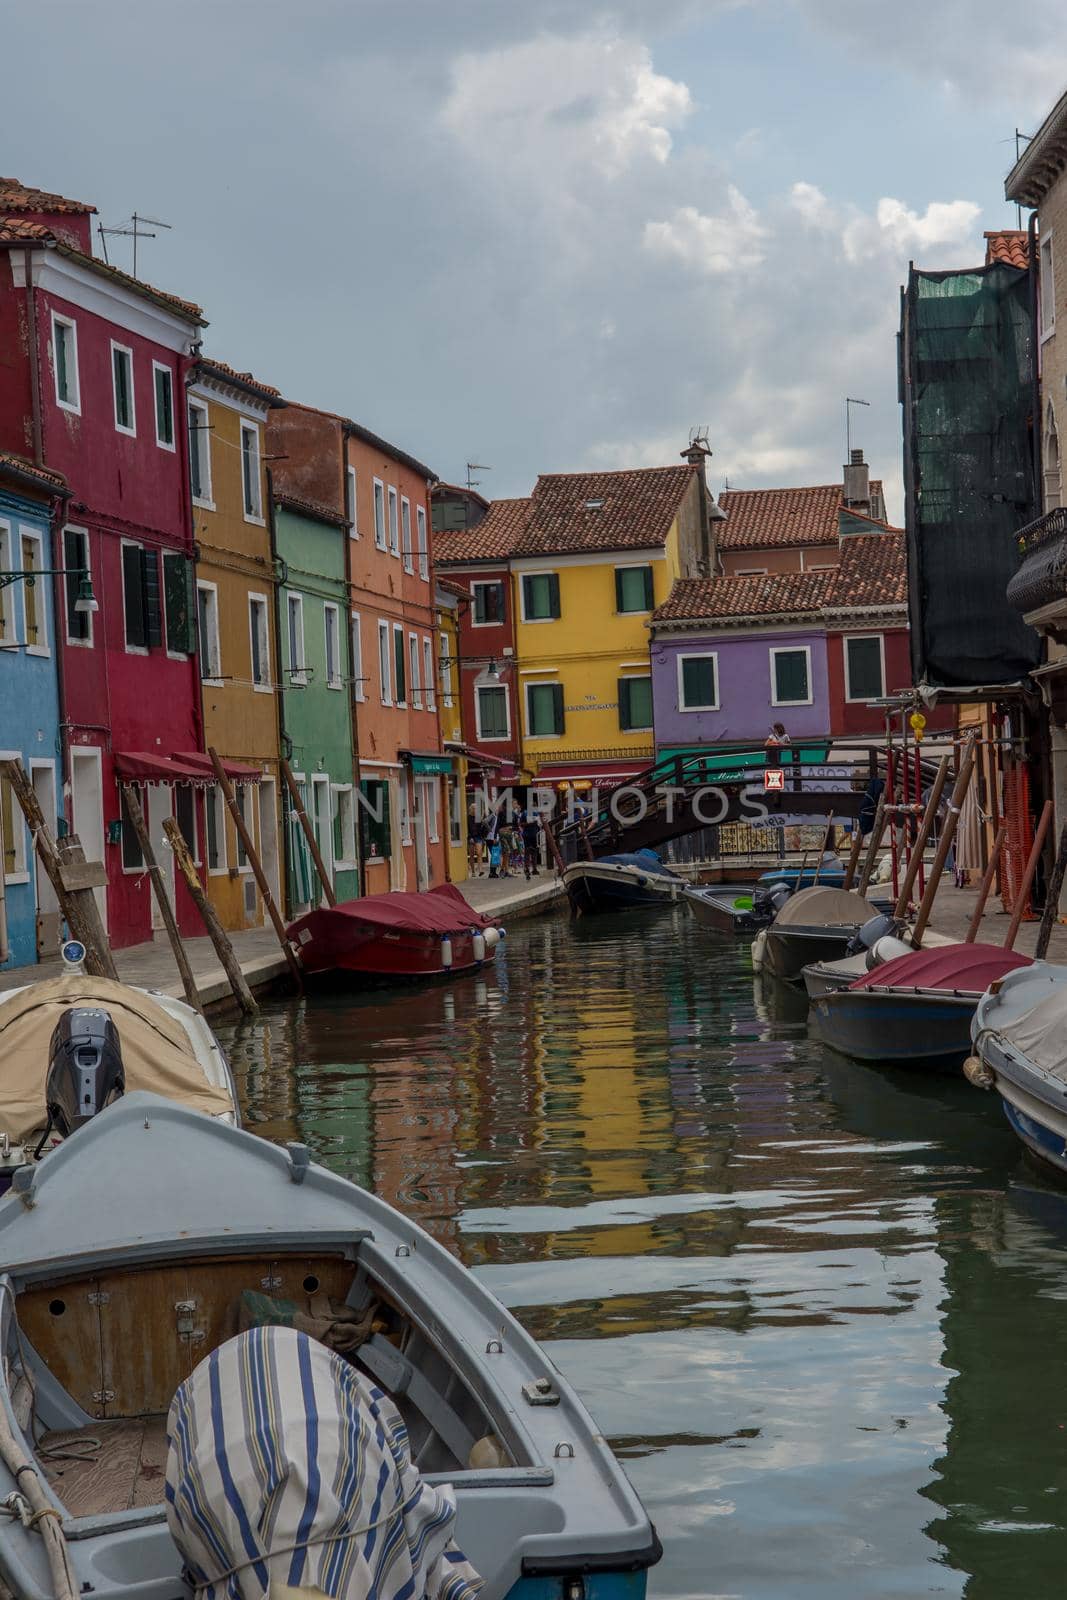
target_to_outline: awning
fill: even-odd
[[[544,764],[531,781],[531,787],[608,787],[626,783],[648,770],[649,762],[628,762],[593,764]]]
[[[241,763],[225,758],[221,758],[224,771],[232,783],[244,784],[260,782],[263,775],[259,767]],[[209,781],[215,781],[215,770],[210,757],[206,753],[194,752],[181,752],[175,759],[203,773]]]
[[[428,775],[439,774],[452,774],[454,770],[454,759],[451,754],[439,752],[427,752],[423,753],[401,750],[399,754],[402,760],[408,764],[414,774]]]
[[[467,759],[468,761],[488,770],[499,770],[506,766],[514,766],[511,762],[499,757],[495,757],[461,741],[445,740],[445,745],[448,750]]]
[[[188,763],[184,757],[170,757],[147,752],[117,752],[114,756],[115,768],[120,779],[125,782],[160,783],[188,783],[202,785],[211,781],[209,776],[202,770]]]

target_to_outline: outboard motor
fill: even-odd
[[[65,1138],[89,1121],[125,1090],[125,1077],[118,1034],[109,1013],[105,1010],[72,1006],[63,1013],[51,1037],[46,1087],[48,1122],[45,1139],[53,1127]]]
[[[753,894],[753,909],[757,916],[772,922],[793,892],[789,884],[785,882],[775,882],[756,888]]]
[[[889,913],[878,913],[858,928],[855,935],[848,945],[846,954],[850,956],[870,952],[878,941],[885,936],[897,934],[902,924]]]

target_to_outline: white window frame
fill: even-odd
[[[452,709],[453,705],[452,670],[453,664],[450,638],[446,632],[442,631],[439,636],[441,649],[438,660],[442,705],[447,709]]]
[[[266,594],[249,591],[248,596],[250,660],[250,674],[254,692],[273,693],[270,654],[269,602]],[[255,653],[254,646],[255,624],[254,619],[257,607],[261,609],[263,623],[260,656],[266,676],[258,682],[255,675]]]
[[[287,666],[285,675],[289,687],[305,688],[308,682],[307,663],[305,658],[304,595],[297,590],[285,589],[286,605],[285,609],[286,623]],[[298,648],[294,648],[293,618],[294,613],[293,606],[295,600],[299,625],[297,630],[298,640]]]
[[[690,651],[681,653],[677,656],[677,709],[681,713],[718,712],[721,708],[721,688],[718,664],[718,651]],[[693,659],[711,659],[713,663],[715,694],[714,704],[686,705],[684,694],[684,661]]]
[[[158,447],[174,453],[177,447],[177,425],[175,407],[176,389],[174,371],[168,364],[152,359],[152,393],[155,430],[155,441]],[[166,375],[170,389],[170,401],[172,438],[169,443],[160,436],[160,420],[156,376],[160,371]]]
[[[493,580],[472,580],[470,584],[471,601],[470,612],[470,627],[475,628],[499,627],[504,625],[506,621],[506,586],[502,578]],[[503,605],[505,616],[497,621],[484,621],[480,622],[476,620],[476,602],[475,591],[491,587],[496,588],[502,591]]]
[[[1053,230],[1049,229],[1047,233],[1041,233],[1039,237],[1039,313],[1040,339],[1042,343],[1055,334],[1055,260],[1053,242]]]
[[[53,310],[51,316],[53,355],[53,375],[57,407],[74,415],[81,415],[80,390],[80,375],[78,360],[77,323],[73,319]],[[73,361],[67,361],[68,380],[73,369],[73,401],[65,400],[59,393],[56,326],[64,328],[72,335],[71,346]]]
[[[337,691],[344,688],[344,674],[342,670],[339,606],[336,602],[324,602],[323,610],[324,626],[324,665],[326,688]],[[331,624],[333,637],[334,672],[330,672],[330,644]]]
[[[616,610],[613,614],[617,616],[648,616],[656,607],[655,592],[655,567],[653,561],[645,561],[641,562],[616,564],[612,573],[634,570],[647,570],[651,573],[653,592],[652,606],[628,611],[622,611]]]
[[[73,648],[94,648],[94,613],[90,612],[86,613],[88,625],[88,636],[84,639],[78,639],[71,636],[67,627],[67,604],[66,579],[64,579],[63,596],[63,623],[66,645]],[[78,533],[84,541],[85,557],[84,569],[91,582],[91,544],[88,528],[75,524],[65,524],[62,533],[61,545],[63,566],[67,567],[66,544],[66,533]]]
[[[362,703],[366,700],[363,670],[362,632],[362,618],[358,610],[352,609],[350,616],[350,625],[353,683],[353,700],[358,703]]]
[[[19,644],[15,596],[16,584],[10,583],[0,589],[0,613],[4,626],[4,637],[0,644],[0,650],[16,648]],[[21,550],[16,545],[14,524],[6,519],[0,519],[0,570],[21,571]]]
[[[411,505],[408,496],[401,496],[400,506],[401,520],[401,545],[404,571],[410,574],[414,574],[414,554],[412,541]]]
[[[550,625],[561,620],[561,617],[530,618],[526,615],[525,602],[526,593],[524,579],[539,576],[549,577],[558,574],[558,569],[538,569],[533,571],[522,572],[519,577],[520,618],[523,623],[529,625]],[[562,598],[560,604],[560,611],[562,616]]]
[[[209,406],[203,399],[192,396],[187,398],[187,425],[191,447],[196,449],[199,463],[202,489],[206,488],[206,494],[196,495],[190,490],[193,504],[204,509],[214,510],[211,455],[210,443],[212,431]],[[189,413],[197,412],[197,420],[195,424],[190,421]]]
[[[409,703],[415,709],[422,709],[423,703],[419,636],[415,633],[408,633],[408,666],[409,682],[407,686]]]
[[[197,609],[196,622],[197,652],[201,681],[214,687],[223,686],[218,595],[218,586],[206,580],[197,579],[196,584],[197,595],[196,599]],[[204,642],[201,636],[200,621],[200,596],[202,592],[211,595],[213,603],[209,613],[212,625],[214,658],[210,664],[217,668],[217,674],[204,673],[205,659]]]
[[[406,709],[410,703],[411,684],[405,681],[405,695],[403,699],[399,698],[399,685],[394,681],[393,685],[394,703],[397,708]],[[395,671],[396,647],[395,643],[396,635],[400,635],[402,653],[404,648],[404,629],[401,623],[392,623],[392,646],[393,650],[392,663],[394,667],[394,678],[395,680]],[[405,680],[409,674],[405,672]]]
[[[449,844],[451,848],[462,848],[464,840],[464,823],[463,792],[458,778],[449,778],[447,786],[448,822],[449,826]]]
[[[512,724],[510,704],[511,698],[507,685],[502,683],[476,683],[474,688],[476,729],[479,745],[496,742],[502,743],[511,741],[512,736]],[[502,690],[504,694],[507,728],[506,734],[487,735],[482,730],[481,717],[480,696],[481,690]]]
[[[146,547],[139,541],[123,537],[120,542],[120,565],[119,572],[122,601],[123,631],[124,653],[145,656],[151,652],[148,646],[131,645],[127,638],[127,625],[125,605],[125,572],[124,551],[129,546],[143,552]],[[204,585],[215,591],[216,585]],[[217,597],[216,599],[216,625],[217,623]]]
[[[886,673],[885,668],[885,639],[883,633],[864,633],[842,635],[844,661],[845,693],[845,702],[867,704],[873,697],[869,695],[853,695],[851,684],[851,668],[849,656],[849,645],[853,642],[875,639],[879,642],[880,674],[881,686],[875,699],[885,696]]]
[[[647,724],[639,727],[633,727],[623,730],[621,726],[621,704],[619,708],[620,718],[620,732],[638,734],[653,731],[654,727],[654,680],[650,671],[641,671],[631,670],[621,672],[622,681],[645,681],[649,683],[650,691],[650,719]],[[716,687],[718,686],[717,671],[716,666]]]
[[[115,430],[129,437],[137,437],[136,421],[136,400],[135,395],[133,349],[112,340],[110,344],[110,355],[114,424]],[[129,386],[131,425],[126,427],[118,421],[117,392],[115,381],[114,359],[116,351],[128,357],[129,369]]]
[[[388,484],[387,489],[388,508],[387,513],[388,543],[389,554],[399,558],[400,552],[398,490],[393,486]]]
[[[355,870],[358,865],[356,849],[356,813],[352,783],[331,785],[331,795],[334,817],[341,820],[341,839],[342,853],[334,859],[334,870]],[[342,815],[342,798],[347,798],[347,811]]]
[[[262,497],[261,470],[262,463],[260,429],[258,422],[243,416],[240,420],[240,440],[242,507],[243,520],[247,523],[258,526],[265,526]],[[254,464],[255,470],[251,480],[254,490],[254,509],[250,512],[245,502],[245,483],[244,479],[245,457],[245,442],[247,437],[254,438]]]
[[[385,486],[383,481],[374,476],[373,483],[374,521],[374,540],[376,548],[383,551],[387,551],[387,532]]]
[[[427,516],[425,506],[416,506],[417,543],[419,575],[423,581],[429,581],[430,575]]]
[[[423,695],[426,709],[430,711],[436,711],[436,701],[434,677],[434,671],[435,667],[432,640],[427,636],[423,636],[422,641],[423,673]]]
[[[377,629],[378,635],[379,674],[380,682],[380,701],[383,706],[393,706],[393,679],[392,636],[389,622],[383,619],[378,619]]]
[[[48,612],[49,580],[41,578],[45,565],[45,546],[43,534],[31,525],[18,524],[18,570],[25,572],[33,571],[35,578],[34,591],[37,597],[38,627],[38,644],[30,645],[29,640],[26,607],[27,584],[24,579],[18,586],[22,591],[23,617],[23,645],[27,655],[46,658],[51,656],[50,634],[48,624]],[[24,561],[22,543],[24,539],[30,540],[36,547],[36,560],[33,568],[27,568]],[[66,599],[64,588],[64,604]]]
[[[356,468],[350,465],[346,465],[346,485],[351,515],[349,526],[349,533],[351,538],[358,539],[357,473]]]
[[[209,876],[225,876],[228,872],[227,809],[220,786],[216,782],[207,789],[205,797],[205,819],[203,848],[204,860]],[[220,864],[214,867],[210,866],[210,837],[206,813],[209,808],[213,810],[216,833],[219,844]]]
[[[776,707],[781,706],[787,707],[809,705],[813,703],[813,684],[811,654],[811,648],[807,645],[787,645],[769,648],[771,704]],[[807,659],[807,671],[808,697],[800,700],[780,700],[777,696],[776,669],[776,659],[778,655],[786,653],[792,654],[804,652]]]

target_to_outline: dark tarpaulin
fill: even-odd
[[[1000,947],[977,943],[961,943],[953,945],[921,949],[879,965],[852,984],[849,988],[859,990],[888,987],[934,989],[981,993],[994,981],[1009,971],[1032,964],[1032,958]]]
[[[394,892],[368,896],[341,903],[334,907],[322,907],[314,914],[318,917],[343,917],[385,928],[403,931],[448,934],[493,926],[493,920],[474,910],[453,884],[444,884],[422,893]]]

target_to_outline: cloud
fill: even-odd
[[[759,266],[764,258],[763,244],[769,234],[754,209],[732,183],[727,189],[728,211],[725,215],[705,215],[692,205],[679,207],[669,221],[646,221],[643,234],[645,249],[663,258],[673,258],[700,273],[713,275],[734,273],[741,269]]]
[[[880,257],[905,262],[915,255],[926,268],[965,264],[961,252],[978,247],[975,241],[976,225],[982,209],[975,202],[959,199],[948,202],[930,202],[921,214],[894,197],[879,198],[872,214],[853,206],[837,207],[814,185],[803,181],[794,184],[789,197],[793,209],[807,226],[838,238],[845,260],[858,265]]]

